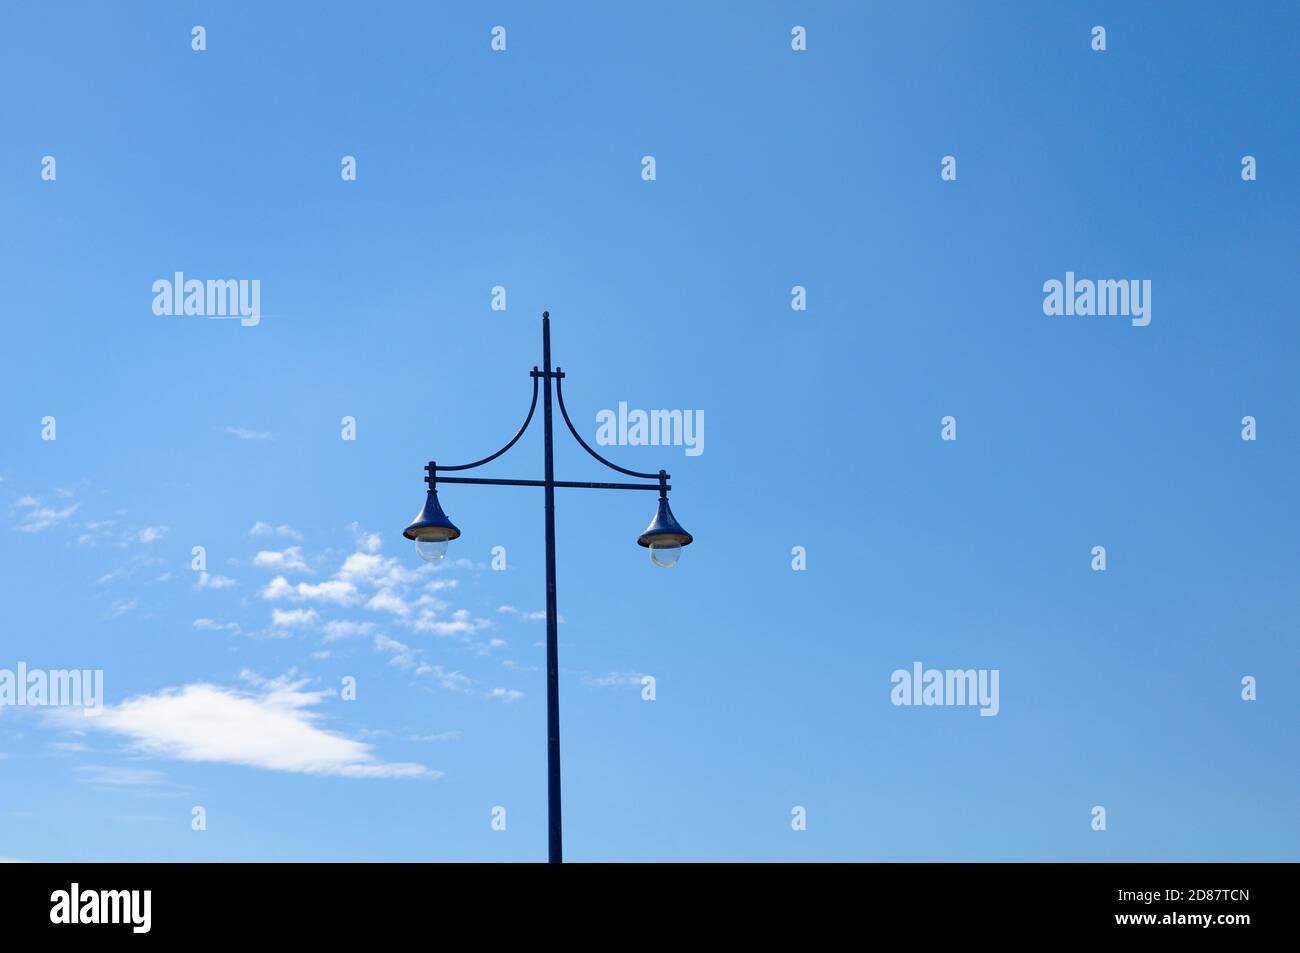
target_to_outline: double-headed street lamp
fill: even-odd
[[[437,495],[437,483],[544,487],[545,495],[547,670],[548,803],[549,861],[556,864],[562,861],[562,840],[558,694],[558,667],[554,492],[556,487],[573,488],[636,490],[659,490],[657,513],[637,541],[640,546],[648,548],[654,564],[669,569],[678,561],[682,548],[694,540],[675,519],[668,503],[669,474],[662,469],[655,473],[638,472],[618,466],[595,452],[575,429],[565,407],[562,390],[563,370],[551,368],[549,312],[542,312],[543,370],[532,369],[533,393],[528,414],[515,436],[500,450],[475,462],[456,466],[440,466],[432,461],[426,465],[428,490],[424,507],[402,534],[415,542],[417,551],[424,560],[435,561],[445,557],[449,542],[461,536],[461,532],[444,513]],[[537,405],[539,379],[543,382],[544,480],[499,479],[439,476],[443,473],[475,469],[496,459],[512,448],[531,424]],[[552,381],[565,424],[580,446],[605,466],[632,477],[657,481],[653,483],[611,483],[556,481],[553,473]]]

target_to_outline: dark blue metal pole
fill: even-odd
[[[544,431],[545,451],[545,507],[547,660],[548,820],[549,863],[562,863],[562,826],[561,795],[557,617],[553,450],[552,431],[552,372],[549,327],[549,312],[543,312]]]

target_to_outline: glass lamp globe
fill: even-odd
[[[427,562],[435,562],[444,558],[448,550],[448,539],[417,538],[416,543],[416,550],[421,559]]]
[[[651,542],[649,548],[650,558],[655,565],[666,569],[672,568],[679,560],[682,548],[678,542],[674,541]]]

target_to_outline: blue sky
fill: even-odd
[[[254,4],[46,5],[5,10],[0,49],[0,262],[7,317],[0,408],[2,667],[103,669],[107,709],[97,722],[42,708],[0,709],[0,856],[22,859],[535,860],[545,857],[545,717],[542,508],[539,489],[444,487],[442,503],[464,533],[443,565],[426,567],[399,533],[421,504],[424,461],[463,462],[497,449],[523,420],[546,307],[570,408],[589,442],[606,407],[700,409],[708,426],[702,455],[675,446],[602,448],[625,467],[673,472],[673,510],[697,540],[666,573],[633,543],[653,513],[652,494],[557,491],[566,855],[570,859],[1199,860],[1297,859],[1298,348],[1296,15],[1294,4],[910,4],[402,5],[292,12]],[[174,274],[261,281],[261,324],[153,314],[151,284]],[[1152,322],[1043,314],[1043,282],[1077,276],[1152,281]],[[892,671],[928,666],[1000,671],[1000,711],[891,705]],[[481,475],[540,477],[540,427]],[[585,481],[610,476],[561,433],[556,476]],[[206,547],[208,576],[190,570],[193,546]],[[957,181],[940,181],[942,156],[957,157]],[[1089,48],[1093,25],[1107,28],[1106,52]],[[807,51],[791,50],[792,26],[807,27]],[[357,181],[341,180],[342,156],[357,157]],[[1242,181],[1242,156],[1257,157],[1258,180]],[[1258,701],[1240,699],[1245,675],[1258,678]],[[791,310],[792,286],[807,288],[807,311]],[[641,700],[642,674],[656,677],[656,701]],[[1257,418],[1258,440],[1240,439],[1243,416]],[[507,28],[506,52],[488,47],[496,24]],[[957,441],[939,439],[945,415],[957,418]],[[490,569],[492,546],[506,547],[507,570]]]

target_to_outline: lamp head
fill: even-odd
[[[638,545],[649,549],[652,561],[663,568],[671,568],[679,560],[681,548],[693,542],[693,537],[675,520],[666,495],[659,499],[657,512],[650,524],[637,540]]]
[[[461,531],[451,522],[442,509],[435,489],[431,488],[427,493],[425,503],[421,511],[403,533],[404,537],[415,541],[418,554],[429,562],[440,559],[445,555],[448,542],[461,536]]]

